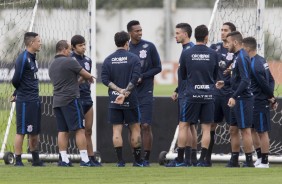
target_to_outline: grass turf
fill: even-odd
[[[100,168],[82,168],[77,165],[71,168],[58,168],[55,164],[47,163],[47,166],[42,168],[35,167],[31,167],[29,163],[24,167],[18,168],[11,166],[6,166],[0,165],[1,180],[0,181],[1,184],[8,183],[66,183],[70,184],[75,183],[97,183],[110,184],[112,183],[119,184],[180,184],[184,183],[203,184],[249,184],[280,183],[282,179],[281,173],[282,169],[281,165],[275,165],[268,169],[242,168],[225,168],[223,164],[217,164],[211,168],[166,168],[153,163],[151,167],[143,168],[133,168],[129,162],[125,168],[119,168],[115,167],[115,164],[105,164]]]

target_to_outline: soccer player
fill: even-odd
[[[79,150],[81,158],[80,166],[85,167],[92,167],[97,165],[90,161],[88,157],[87,150],[87,144],[85,136],[85,132],[83,122],[84,117],[81,106],[79,100],[80,93],[79,92],[79,86],[78,77],[80,76],[79,82],[85,82],[94,83],[94,77],[84,69],[77,61],[70,57],[71,51],[71,45],[65,40],[60,40],[56,45],[56,55],[54,59],[51,63],[49,67],[49,75],[51,80],[54,87],[53,98],[53,106],[56,117],[58,130],[58,142],[59,150],[61,158],[58,163],[58,166],[67,167],[72,166],[67,154],[68,141],[69,137],[69,131],[74,131],[76,139],[76,144]]]
[[[243,39],[241,33],[237,31],[233,31],[227,35],[227,43],[228,51],[234,54],[234,60],[232,66],[232,70],[231,79],[228,81],[217,81],[217,88],[221,88],[226,84],[231,83],[232,90],[234,91],[230,98],[229,97],[228,105],[231,109],[231,119],[230,126],[234,126],[232,128],[233,132],[230,132],[231,140],[236,140],[236,144],[233,142],[231,142],[232,155],[227,167],[240,167],[238,160],[240,148],[240,140],[239,129],[241,132],[246,160],[242,167],[254,167],[253,163],[252,154],[252,149],[253,143],[252,139],[251,132],[253,113],[253,95],[251,91],[250,84],[250,59],[247,53],[242,47],[242,41]]]
[[[97,165],[98,166],[102,166],[95,158],[93,150],[93,146],[91,136],[92,136],[93,114],[93,102],[91,97],[90,84],[91,83],[84,82],[79,85],[80,91],[80,97],[79,99],[82,106],[83,112],[85,119],[85,135],[87,143],[87,151],[90,161]],[[92,64],[92,60],[88,57],[84,55],[86,50],[86,46],[85,39],[82,35],[76,35],[72,37],[71,42],[72,49],[73,51],[71,55],[72,58],[78,61],[81,66],[89,73],[91,73]]]
[[[274,96],[273,92],[274,90],[275,82],[267,64],[264,58],[257,54],[256,47],[257,49],[257,43],[255,38],[251,37],[243,38],[243,48],[248,54],[251,59],[251,88],[254,95],[253,116],[253,120],[254,130],[258,133],[259,137],[258,142],[261,144],[256,149],[257,155],[258,153],[258,158],[255,164],[255,168],[269,168],[268,158],[269,150],[269,139],[268,132],[271,128],[270,121],[270,113],[269,104],[275,109],[277,108],[277,103]]]
[[[142,138],[144,153],[144,164],[149,167],[149,160],[152,147],[153,138],[152,129],[152,123],[153,101],[153,96],[154,76],[159,73],[160,73],[162,69],[159,55],[154,44],[150,42],[146,41],[142,39],[142,29],[140,25],[139,21],[133,20],[127,24],[127,31],[129,32],[131,40],[129,46],[129,52],[136,54],[140,58],[141,68],[141,75],[138,81],[137,89],[138,93],[138,98],[141,115],[141,126]]]
[[[141,145],[140,114],[138,106],[138,102],[137,91],[135,87],[140,76],[141,66],[139,58],[134,54],[128,52],[130,38],[128,33],[122,31],[116,33],[114,37],[115,43],[117,47],[117,50],[106,58],[102,66],[101,78],[104,85],[108,86],[109,102],[109,112],[108,116],[109,120],[113,127],[113,144],[118,158],[117,167],[124,167],[125,163],[123,159],[122,150],[123,146],[122,131],[124,123],[128,124],[128,126],[131,132],[131,137],[130,142],[133,150],[134,160],[133,166],[139,167],[143,167],[144,164],[141,158]]]
[[[196,166],[197,162],[196,152],[197,148],[197,133],[194,124],[191,124],[190,129],[189,127],[187,136],[188,135],[186,143],[185,152],[185,161],[187,165],[191,165],[192,161]],[[192,34],[192,30],[191,26],[187,23],[180,23],[176,25],[175,30],[175,38],[177,43],[181,43],[183,48],[182,52],[193,47],[194,43],[190,41],[191,36]],[[181,77],[179,69],[178,70],[178,85],[171,97],[173,101],[178,101],[178,114],[179,122],[182,121],[186,121],[181,119],[184,107],[182,106],[186,87],[186,80],[182,80]],[[196,146],[192,148],[192,140]]]
[[[224,119],[229,125],[230,121],[230,108],[227,104],[230,97],[231,97],[232,91],[231,87],[230,85],[226,85],[221,89],[216,89],[214,99],[215,97],[214,123],[211,124],[211,133],[210,131],[211,140],[209,146],[208,152],[206,158],[206,165],[208,166],[212,166],[211,157],[212,152],[215,138],[215,130],[217,126],[217,124],[222,123]],[[218,64],[219,65],[218,76],[218,80],[230,80],[230,72],[227,72],[227,71],[231,64],[233,60],[233,53],[228,52],[227,43],[226,38],[227,34],[233,31],[236,31],[236,28],[234,24],[230,22],[226,22],[222,24],[221,32],[221,36],[222,42],[219,42],[210,46],[210,48],[214,49],[218,54],[220,60]],[[230,126],[231,129],[234,126]],[[232,130],[229,131],[232,132]]]
[[[200,119],[203,135],[202,133],[201,148],[201,155],[197,165],[201,167],[205,166],[204,162],[210,140],[210,125],[213,121],[214,101],[213,95],[217,76],[218,64],[218,57],[217,53],[213,50],[207,47],[206,44],[208,41],[208,28],[204,25],[196,26],[195,33],[196,45],[193,47],[183,52],[182,53],[180,59],[180,72],[182,80],[187,80],[187,86],[185,91],[186,95],[183,104],[183,109],[184,113],[182,119],[179,123],[178,146],[178,154],[177,158],[166,165],[168,167],[180,167],[187,166],[187,164],[184,160],[184,152],[186,144],[188,131],[191,122],[198,122]]]
[[[26,48],[18,57],[16,61],[15,68],[15,72],[12,79],[12,83],[15,88],[12,101],[16,101],[16,116],[17,130],[15,138],[15,157],[16,161],[14,166],[24,166],[21,156],[24,137],[27,133],[29,137],[29,141],[28,145],[32,155],[32,166],[43,166],[43,162],[39,158],[39,154],[37,148],[38,143],[41,124],[41,106],[39,98],[39,91],[37,74],[38,70],[38,64],[36,60],[36,52],[40,51],[41,45],[41,41],[40,37],[37,33],[31,32],[26,32],[24,35],[24,43]]]

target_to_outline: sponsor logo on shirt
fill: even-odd
[[[120,64],[127,63],[127,57],[115,57],[111,59],[113,65],[114,64]]]
[[[197,89],[210,89],[209,85],[194,85],[194,88]]]
[[[209,100],[213,98],[213,95],[193,95],[193,98],[200,99]]]
[[[120,93],[116,91],[112,91],[112,95],[117,95],[118,97],[119,94]]]
[[[146,43],[147,44],[142,45],[142,48],[146,48],[150,45]]]
[[[203,61],[203,60],[207,61],[210,60],[210,55],[208,54],[192,54],[192,60],[199,60]]]

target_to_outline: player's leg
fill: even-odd
[[[243,99],[236,100],[236,103],[234,108],[236,109],[236,116],[238,128],[242,131],[241,132],[243,143],[244,150],[246,159],[246,163],[242,166],[247,167],[254,167],[253,163],[252,154],[253,148],[253,144],[251,132],[251,129],[253,121],[253,101],[251,97],[250,99],[246,99],[242,100]]]
[[[22,149],[25,133],[26,135],[25,121],[26,103],[22,102],[16,102],[16,115],[17,131],[15,137],[14,143],[15,159],[15,166],[24,166],[24,163],[23,165],[21,155],[22,153]]]
[[[260,164],[261,162],[261,147],[260,138],[258,134],[254,128],[252,128],[251,133],[252,133],[253,145],[257,155],[257,159],[255,163],[254,162],[254,166],[256,166]]]
[[[192,146],[191,155],[191,161],[193,166],[196,166],[197,164],[197,145],[198,141],[197,132],[197,123],[195,124],[196,123],[191,123],[190,128],[190,130],[192,135],[191,148]]]
[[[201,147],[201,153],[197,166],[202,166],[206,167],[207,165],[205,163],[207,153],[210,142],[210,136],[211,124],[214,120],[214,103],[206,103],[204,104],[199,104],[201,105],[199,118],[201,123],[202,132]]]

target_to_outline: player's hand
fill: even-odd
[[[217,81],[216,83],[216,87],[217,89],[221,89],[224,85],[224,81],[220,80],[222,81]]]
[[[278,104],[277,102],[273,103],[272,102],[271,106],[273,110],[277,110]]]
[[[115,100],[114,103],[122,105],[120,104],[124,104],[123,103],[125,99],[125,95],[123,94],[119,94]]]
[[[137,82],[137,85],[141,83],[142,83],[142,78],[139,78]]]
[[[126,91],[125,89],[122,89],[118,92],[121,94],[125,95],[126,98],[131,94],[130,91]]]
[[[228,68],[222,73],[225,75],[229,75],[231,73],[231,69],[229,68]]]
[[[16,100],[16,96],[12,95],[10,99],[10,102],[15,102]]]
[[[177,92],[173,92],[172,97],[171,95],[171,99],[174,101],[177,101],[178,97],[178,93]]]
[[[92,77],[88,79],[89,84],[90,83],[94,83],[96,78],[97,77],[91,76]]]
[[[234,98],[230,98],[227,105],[231,108],[235,106],[236,102]]]

